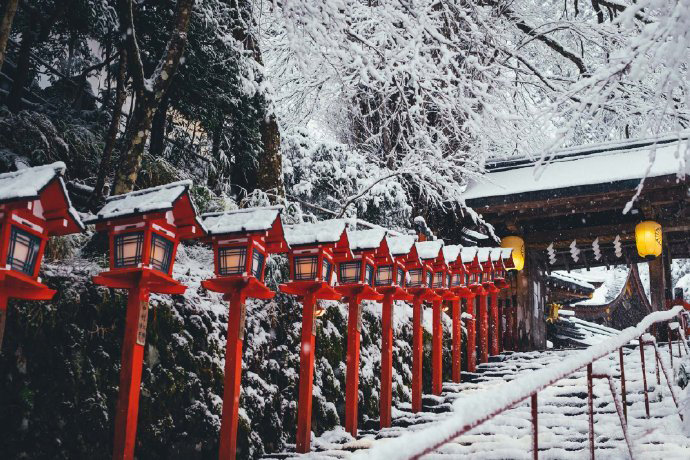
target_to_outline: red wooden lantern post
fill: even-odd
[[[462,344],[461,325],[462,310],[461,299],[466,298],[471,295],[471,291],[465,287],[465,268],[462,262],[461,253],[462,247],[458,245],[449,245],[443,247],[444,256],[448,264],[448,285],[455,297],[451,300],[452,336],[452,380],[458,384],[461,380],[461,348]]]
[[[245,306],[246,298],[270,299],[276,295],[263,283],[265,272],[266,259],[269,253],[287,252],[287,244],[284,238],[282,223],[280,217],[282,207],[268,207],[264,208],[251,208],[225,212],[205,214],[202,218],[214,250],[215,278],[201,282],[207,290],[224,293],[224,299],[230,301],[225,362],[225,375],[221,424],[219,455],[220,460],[236,459],[236,447],[242,363],[242,348],[244,337],[246,311]]]
[[[71,206],[62,177],[66,168],[62,161],[52,164],[24,169],[14,172],[0,174],[0,260],[4,261],[0,270],[0,350],[1,352],[6,319],[6,311],[9,298],[33,300],[51,300],[56,292],[43,285],[38,277],[46,243],[49,237],[69,234],[83,231],[84,227],[75,211]]]
[[[508,248],[493,248],[490,257],[492,265],[491,278],[492,282],[491,311],[490,319],[492,334],[491,332],[490,353],[493,356],[498,354],[502,351],[501,346],[501,336],[502,332],[501,321],[501,313],[499,310],[498,299],[501,291],[509,286],[506,280],[506,268],[507,258],[510,259],[512,265],[512,249]]]
[[[413,297],[413,355],[412,378],[412,413],[420,412],[422,408],[422,389],[423,339],[423,328],[422,324],[423,302],[440,300],[439,296],[435,294],[431,288],[433,277],[433,271],[430,263],[422,260],[419,256],[419,243],[415,243],[414,250],[408,254],[406,266],[408,273],[407,290]]]
[[[357,434],[358,416],[358,394],[362,305],[363,300],[383,301],[383,296],[373,289],[374,279],[377,268],[376,263],[377,257],[384,257],[388,250],[387,243],[385,239],[385,229],[372,229],[371,230],[353,231],[348,232],[348,238],[350,250],[336,259],[339,284],[335,288],[344,298],[348,303],[348,332],[346,366],[346,406],[345,429],[355,438]]]
[[[290,282],[280,286],[280,290],[285,293],[300,296],[303,302],[302,331],[300,354],[300,367],[297,435],[296,450],[300,453],[309,452],[311,436],[311,415],[316,324],[315,319],[317,315],[316,307],[318,299],[331,300],[340,300],[342,295],[334,289],[336,278],[334,267],[334,258],[350,251],[346,230],[346,220],[334,219],[319,222],[285,226],[285,237],[290,247],[289,255],[290,267]]]
[[[115,434],[113,452],[113,459],[132,459],[134,455],[140,388],[150,293],[182,294],[187,288],[171,277],[176,251],[180,240],[204,236],[204,228],[198,220],[189,193],[192,181],[182,181],[162,186],[110,197],[94,219],[86,223],[95,223],[97,231],[107,231],[109,235],[110,255],[110,270],[94,277],[94,282],[111,288],[128,289],[129,293],[122,353],[119,392],[115,418]]]
[[[479,261],[479,248],[468,248],[467,254],[465,254],[467,248],[463,248],[462,253],[463,260],[472,256],[471,262],[466,263],[466,286],[472,292],[472,296],[468,297],[468,309],[473,318],[469,320],[469,326],[472,330],[471,339],[473,343],[468,343],[468,350],[471,344],[473,346],[468,363],[468,370],[471,366],[475,371],[477,361],[482,362],[482,343],[486,343],[486,329],[481,328],[486,318],[486,292],[482,286],[483,280],[483,272],[482,265]],[[479,347],[479,354],[475,349]],[[471,334],[468,329],[468,336]]]
[[[405,289],[406,270],[405,263],[406,258],[414,246],[415,236],[402,236],[387,239],[388,255],[383,250],[377,259],[377,272],[375,278],[375,289],[383,295],[382,308],[382,334],[381,367],[380,416],[380,428],[391,427],[392,383],[392,356],[393,334],[393,304],[395,300],[412,301],[413,297],[409,295]]]
[[[432,394],[436,395],[440,395],[442,391],[442,373],[443,369],[442,364],[442,343],[443,335],[442,322],[443,304],[444,300],[452,300],[457,297],[449,291],[447,283],[448,267],[442,249],[444,244],[442,240],[437,240],[433,241],[426,241],[417,243],[417,248],[421,259],[430,264],[433,272],[431,286],[437,297],[432,303]]]
[[[490,257],[491,248],[478,248],[477,256],[481,269],[479,282],[481,289],[476,290],[479,297],[479,359],[480,363],[487,363],[489,355],[489,325],[490,307],[489,302],[490,298],[496,291],[490,278],[493,270]]]

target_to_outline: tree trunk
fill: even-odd
[[[127,51],[122,47],[119,58],[115,100],[112,112],[112,117],[106,137],[105,144],[99,168],[96,182],[91,199],[91,207],[98,207],[102,201],[105,180],[109,173],[110,169],[112,154],[116,141],[122,114],[122,110],[127,94],[126,88],[127,70]]]
[[[134,189],[143,158],[146,143],[152,124],[155,108],[155,104],[151,102],[151,98],[143,94],[139,94],[136,101],[130,125],[125,135],[125,139],[122,158],[117,174],[113,190],[113,194],[117,195],[130,192]]]
[[[7,43],[10,35],[14,17],[17,10],[19,0],[6,0],[6,4],[3,16],[0,22],[0,69],[2,69],[6,52]]]
[[[259,161],[257,175],[257,186],[264,191],[271,191],[280,196],[284,197],[285,193],[283,180],[282,163],[282,159],[280,149],[280,133],[276,118],[273,113],[266,113],[262,120],[260,127],[263,149],[263,155]],[[264,103],[264,110],[268,109]]]
[[[7,98],[7,106],[13,112],[17,112],[21,110],[23,106],[22,101],[25,87],[29,81],[30,61],[30,57],[31,51],[37,38],[36,25],[32,15],[23,32],[17,58],[16,67],[13,80],[13,84]]]
[[[153,118],[151,132],[151,136],[149,148],[149,153],[154,157],[161,157],[164,152],[167,121],[167,112],[169,105],[169,99],[166,95],[161,101],[157,109]]]

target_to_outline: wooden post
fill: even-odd
[[[621,383],[621,389],[622,403],[624,415],[625,420],[627,421],[627,399],[626,384],[624,364],[624,360],[623,347],[619,348],[619,353],[620,369],[621,373],[620,377]]]
[[[139,287],[129,289],[124,338],[122,348],[121,368],[118,398],[115,419],[115,432],[113,454],[113,460],[130,460],[134,458],[139,400],[147,322],[148,317],[149,295],[148,289]]]
[[[538,400],[537,393],[531,394],[531,404],[532,426],[533,444],[532,448],[533,454],[533,459],[538,460]]]
[[[2,347],[6,322],[7,314],[7,310],[8,298],[5,292],[0,292],[0,352],[2,352]]]
[[[589,438],[590,458],[594,460],[594,444],[595,436],[594,432],[593,395],[592,368],[592,364],[591,363],[587,365],[587,374],[588,396],[589,429]]]
[[[499,355],[499,321],[498,298],[499,291],[497,290],[489,296],[490,302],[490,312],[489,319],[490,323],[489,327],[490,333],[490,337],[489,352],[491,356]]]
[[[461,379],[461,317],[462,311],[460,298],[452,301],[452,376],[452,380],[457,383],[460,383]]]
[[[644,343],[642,338],[640,336],[639,340],[639,344],[641,360],[641,367],[643,379],[643,385],[645,400],[645,407],[647,418],[651,417],[650,416],[650,411],[648,391],[647,385],[646,372],[646,365],[644,351]]]
[[[418,296],[415,296],[413,303],[413,330],[412,389],[412,412],[416,413],[420,411],[422,406],[422,372],[423,350],[422,307],[422,302]]]
[[[665,306],[665,298],[666,285],[665,287],[666,280],[663,257],[657,257],[647,263],[649,268],[650,286],[650,292],[651,304],[653,311],[663,310]]]
[[[240,394],[240,388],[242,368],[242,350],[244,334],[245,310],[245,299],[240,289],[230,293],[230,306],[229,310],[225,362],[225,373],[220,437],[219,460],[234,460],[236,456],[236,448]]]
[[[297,453],[306,453],[310,451],[311,431],[311,419],[314,361],[314,355],[315,339],[314,332],[315,320],[314,316],[315,298],[310,294],[304,296],[303,302],[302,331],[300,354],[300,372],[299,385],[298,418],[296,449]]]
[[[470,372],[476,372],[476,313],[475,296],[470,296],[467,298],[468,312],[473,317],[466,320],[467,338],[466,352],[467,360],[467,370]]]
[[[354,296],[349,299],[348,312],[348,336],[347,340],[346,375],[346,412],[345,425],[346,431],[354,437],[357,437],[358,417],[358,393],[360,350],[360,302],[358,296]]]
[[[392,321],[393,313],[393,303],[392,294],[386,294],[382,304],[382,339],[381,362],[381,380],[380,403],[380,428],[391,427],[392,382],[392,355],[393,333]]]
[[[498,349],[499,353],[502,353],[504,349],[503,336],[504,332],[505,312],[505,302],[506,302],[504,298],[499,298],[498,301]]]
[[[488,337],[488,316],[487,294],[482,294],[478,296],[479,302],[478,308],[479,312],[479,363],[487,363],[489,354]]]
[[[432,304],[432,310],[433,314],[432,321],[433,330],[432,347],[432,393],[435,395],[440,395],[442,391],[442,340],[443,336],[442,325],[442,300],[434,300]]]

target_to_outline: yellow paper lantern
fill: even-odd
[[[525,255],[525,249],[524,240],[517,236],[509,236],[502,239],[501,244],[501,248],[509,248],[513,249],[512,256],[515,271],[516,270],[522,270],[524,267]]]
[[[639,255],[644,258],[652,259],[659,256],[662,252],[662,228],[659,223],[652,221],[645,221],[638,223],[635,229],[635,235],[637,250]]]

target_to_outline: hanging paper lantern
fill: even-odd
[[[525,249],[524,240],[517,236],[509,236],[502,239],[501,243],[501,247],[506,248],[513,248],[512,256],[515,270],[521,270],[524,268],[525,254]]]
[[[662,251],[662,228],[659,223],[652,221],[643,221],[638,224],[635,229],[635,237],[638,254],[642,257],[652,259],[659,256]]]

